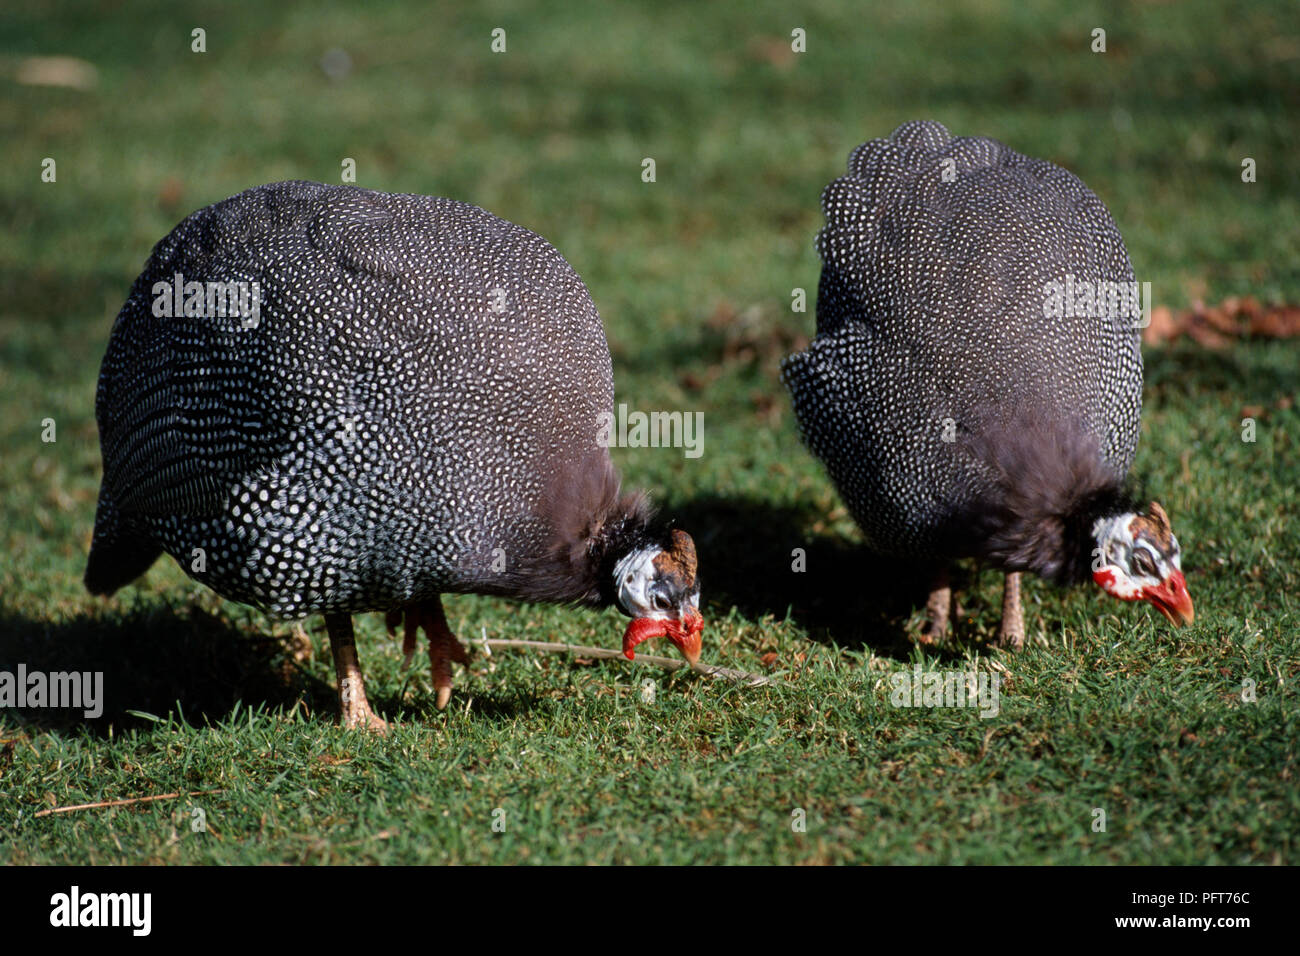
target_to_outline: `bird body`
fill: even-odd
[[[97,530],[97,541],[138,535],[185,561],[198,548],[208,556],[196,578],[224,594],[282,617],[367,609],[447,591],[473,591],[492,584],[491,555],[500,548],[506,565],[537,561],[555,533],[535,507],[579,451],[600,466],[596,417],[613,402],[612,368],[600,319],[583,283],[554,248],[536,235],[462,202],[289,182],[252,190],[193,214],[159,245],[117,320],[101,374],[97,405],[106,464],[102,495],[107,526]],[[260,284],[264,299],[256,327],[244,328],[244,315],[155,317],[153,285],[174,275]],[[102,565],[109,585],[131,571],[113,560],[111,545]]]
[[[1076,176],[1050,163],[1024,156],[988,138],[954,138],[939,123],[913,122],[853,150],[846,175],[829,184],[821,199],[827,222],[817,241],[823,264],[817,303],[817,335],[807,350],[786,360],[783,372],[806,443],[824,463],[872,549],[942,564],[958,557],[981,556],[1011,574],[1029,570],[1062,583],[1086,580],[1092,567],[1092,535],[1098,519],[1129,507],[1122,487],[1135,453],[1140,427],[1142,368],[1133,271],[1123,242],[1105,206]]]
[[[225,596],[284,618],[422,606],[449,592],[489,593],[534,600],[615,604],[614,563],[654,541],[644,497],[621,494],[617,473],[596,436],[614,401],[611,360],[599,315],[581,278],[545,239],[465,202],[297,181],[257,187],[192,214],[158,244],[114,324],[95,397],[105,471],[85,583],[93,593],[110,593],[143,572],[162,551],[172,554],[192,576]],[[252,290],[253,313],[207,308],[199,289],[232,284]],[[440,608],[424,610],[422,621],[443,621]]]

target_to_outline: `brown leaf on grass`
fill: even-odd
[[[705,323],[719,349],[709,373],[721,372],[720,366],[736,364],[757,364],[770,379],[778,377],[780,364],[789,354],[805,349],[809,342],[806,335],[790,327],[779,312],[757,305],[752,305],[739,312],[730,302],[723,301],[716,306]]]
[[[1203,307],[1199,313],[1201,323],[1227,336],[1236,335],[1239,329],[1236,317],[1238,313],[1238,301],[1234,298],[1224,299],[1220,305],[1216,306]]]
[[[1218,316],[1210,310],[1199,314],[1199,321],[1190,323],[1184,329],[1185,333],[1200,346],[1211,349],[1222,349],[1227,347],[1231,344],[1233,336],[1219,331],[1215,324]]]
[[[1143,333],[1143,340],[1148,344],[1155,344],[1171,340],[1178,333],[1178,326],[1173,311],[1167,306],[1157,306],[1151,309],[1150,323]]]
[[[179,178],[173,176],[168,178],[159,186],[158,203],[162,210],[169,213],[176,211],[184,197],[184,185]]]
[[[19,83],[26,85],[60,87],[82,90],[89,90],[97,84],[97,68],[86,60],[67,56],[34,56],[23,59],[18,65],[14,78]]]
[[[1300,337],[1300,306],[1281,303],[1264,306],[1254,296],[1237,297],[1233,296],[1213,306],[1197,300],[1191,308],[1175,312],[1166,306],[1156,306],[1151,311],[1151,322],[1142,332],[1143,344],[1154,345],[1174,342],[1185,336],[1203,347],[1214,349],[1228,348],[1234,341],[1245,339],[1279,339]]]
[[[750,396],[751,403],[759,420],[767,425],[775,425],[779,422],[781,409],[775,397],[769,392],[753,391]]]
[[[778,69],[788,69],[794,65],[795,54],[790,38],[755,37],[747,44],[747,52],[751,59],[766,63]]]
[[[706,321],[708,328],[717,331],[726,331],[735,321],[737,314],[735,309],[729,302],[721,301],[714,309]]]
[[[1252,336],[1268,338],[1287,338],[1300,336],[1300,306],[1284,305],[1262,311],[1250,320],[1250,332]]]

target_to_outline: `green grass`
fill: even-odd
[[[1179,532],[1198,621],[1175,633],[1148,608],[1027,584],[1028,650],[1006,659],[985,649],[997,623],[998,576],[967,569],[966,618],[948,649],[915,651],[925,582],[860,553],[856,531],[818,465],[801,448],[776,367],[812,328],[819,194],[856,144],[912,118],[938,118],[959,134],[986,134],[1075,170],[1111,207],[1141,278],[1170,306],[1236,294],[1300,302],[1297,178],[1300,40],[1287,2],[1233,9],[1210,1],[1107,9],[1095,4],[846,4],[619,7],[414,4],[278,6],[16,4],[0,15],[0,212],[0,668],[104,670],[108,711],[94,722],[51,711],[0,712],[0,863],[460,862],[1297,863],[1300,651],[1296,343],[1248,343],[1221,353],[1184,346],[1147,352],[1147,396],[1138,465]],[[111,320],[152,245],[187,212],[261,182],[294,177],[337,182],[342,157],[356,158],[361,186],[467,199],[546,235],[586,278],[609,331],[621,402],[705,413],[705,455],[650,449],[615,452],[628,483],[647,486],[697,539],[705,588],[707,660],[779,676],[774,687],[753,690],[653,668],[514,652],[475,658],[445,713],[434,710],[426,674],[403,684],[398,651],[375,614],[357,620],[372,699],[395,727],[383,740],[335,727],[333,677],[320,619],[308,621],[315,654],[292,656],[292,630],[195,586],[167,559],[109,602],[91,599],[80,586],[100,475],[92,395]],[[446,603],[458,633],[617,646],[618,616],[459,596]],[[889,676],[913,667],[1005,669],[1001,713],[890,707]],[[15,84],[14,64],[32,54],[82,56],[100,71],[90,92]],[[34,818],[45,807],[216,788],[200,797]],[[355,68],[344,82],[330,82],[316,63],[333,46],[347,48]],[[782,56],[792,27],[808,29],[808,53]],[[1108,54],[1087,52],[1093,27],[1108,29]],[[208,29],[207,54],[188,52],[192,27]],[[1240,441],[1245,409],[1259,420],[1257,442]],[[793,287],[809,290],[809,313],[790,313]],[[494,26],[507,28],[508,53],[488,52]],[[1259,182],[1240,182],[1241,157],[1257,159]],[[58,160],[58,183],[39,182],[43,157]],[[808,572],[791,572],[791,549],[807,550]],[[657,159],[657,183],[639,180],[645,156]],[[56,420],[57,442],[40,441],[43,418]],[[791,831],[793,810],[806,811],[806,833]],[[1257,702],[1242,702],[1243,680],[1256,682]]]

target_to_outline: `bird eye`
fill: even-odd
[[[666,611],[671,609],[672,604],[668,597],[661,592],[655,592],[653,602],[655,610]]]
[[[1153,577],[1157,576],[1157,570],[1154,562],[1148,552],[1140,549],[1133,552],[1133,565],[1142,574]]]

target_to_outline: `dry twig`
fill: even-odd
[[[493,648],[524,648],[545,651],[567,653],[602,659],[625,659],[621,650],[575,645],[565,643],[502,639],[493,639],[476,642],[481,646],[486,646],[490,652]],[[773,682],[770,678],[742,671],[705,664],[688,665],[687,661],[651,655],[639,654],[635,659],[674,670],[689,667],[699,674],[741,682],[750,687],[768,686]]]
[[[130,798],[51,808],[36,812],[33,817],[39,817],[47,815],[96,808],[124,806],[132,804],[177,798],[183,796],[197,796],[223,792],[224,788],[184,793],[179,792],[143,797]]]

